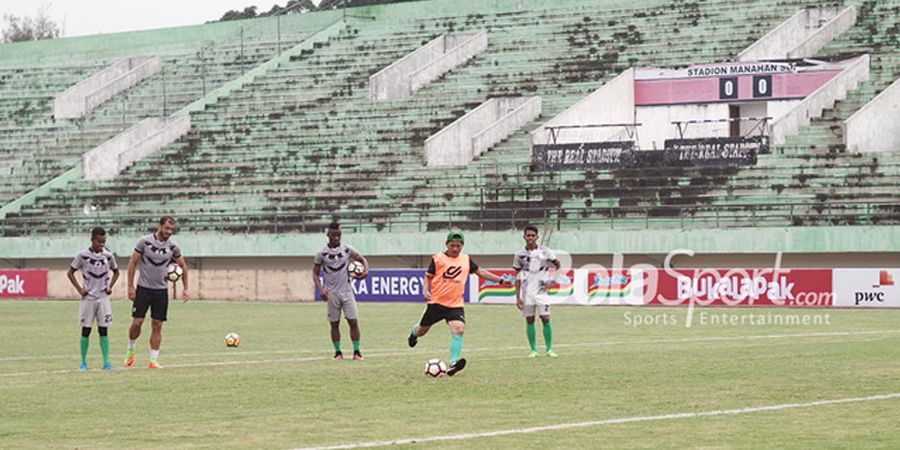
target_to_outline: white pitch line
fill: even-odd
[[[718,336],[676,339],[660,339],[625,341],[612,341],[565,344],[558,344],[554,347],[590,347],[624,345],[665,344],[746,340],[848,336],[890,334],[900,332],[897,328],[887,330],[872,330],[853,332],[811,333],[735,336]],[[216,361],[184,364],[164,365],[164,368],[184,368],[266,364],[292,362],[325,361],[332,357],[319,356],[315,357],[281,358],[275,359],[226,361]],[[0,373],[0,378],[34,375],[77,373],[79,370],[48,370]],[[400,352],[395,352],[391,350],[375,350],[366,354],[366,358],[420,356],[408,351]],[[525,346],[513,346],[511,347],[483,348],[467,349],[467,352],[502,351],[523,350]],[[256,352],[260,354],[306,353],[310,351],[289,351]],[[172,357],[192,355],[207,355],[209,354],[168,354]],[[515,359],[510,357],[504,358],[487,358],[492,360],[501,359]],[[66,358],[78,358],[69,354]],[[240,355],[238,351],[233,355]]]
[[[816,337],[828,337],[887,334],[900,333],[900,329],[851,331],[843,332],[828,332],[762,335],[719,336],[675,339],[653,339],[572,343],[564,343],[556,344],[555,347],[611,346],[618,345],[706,342],[741,340],[749,340]],[[254,351],[238,350],[233,351],[196,353],[166,353],[166,358],[192,357],[221,355],[236,356],[311,353],[316,354],[329,351],[320,349],[312,350],[304,350],[298,349],[290,350]],[[0,362],[65,359],[77,359],[77,355],[72,354],[52,355],[18,356],[0,358]],[[526,349],[526,346],[516,346],[489,348],[466,348],[467,351],[509,351]],[[390,352],[394,349],[378,349],[371,352]]]
[[[455,441],[520,434],[525,434],[609,425],[641,422],[721,416],[736,415],[804,408],[809,408],[857,402],[865,402],[889,400],[900,398],[900,392],[887,394],[828,400],[822,400],[803,403],[790,403],[733,409],[696,412],[687,412],[648,416],[640,416],[558,424],[552,425],[490,431],[485,432],[401,439],[381,441],[361,442],[320,447],[307,447],[293,450],[329,450],[367,448],[400,445],[417,444],[440,441]]]

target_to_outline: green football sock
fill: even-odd
[[[451,336],[451,344],[450,348],[451,358],[450,365],[454,364],[458,360],[462,350],[463,346],[463,334],[455,334]]]
[[[359,340],[355,340],[357,341],[352,341],[354,351],[358,352],[360,349],[360,345],[361,345]]]
[[[341,352],[341,341],[333,341],[333,345],[336,353]]]
[[[552,325],[548,322],[543,324],[543,334],[547,350],[548,351],[552,350]]]
[[[535,323],[526,323],[526,333],[528,341],[531,351],[537,351],[536,332]]]
[[[100,345],[104,363],[106,365],[110,364],[109,355],[110,347],[109,340],[109,336],[100,336]]]
[[[86,364],[89,345],[89,337],[81,336],[80,341],[80,345],[81,363]]]

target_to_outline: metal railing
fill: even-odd
[[[707,228],[874,224],[883,223],[900,223],[900,200],[896,201],[836,202],[745,203],[697,205],[658,205],[578,208],[568,207],[549,207],[479,208],[476,204],[468,209],[453,210],[375,211],[358,210],[329,213],[273,212],[191,213],[177,217],[183,232],[258,233],[321,232],[332,220],[339,220],[347,231],[438,231],[453,228],[472,230],[518,230],[531,223],[541,224],[557,230],[619,230],[665,228],[696,229]],[[63,234],[94,225],[106,226],[114,233],[152,231],[158,217],[147,214],[121,214],[98,210],[84,216],[71,216],[7,217],[0,227],[4,236]]]

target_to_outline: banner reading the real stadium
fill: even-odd
[[[575,170],[600,170],[619,169],[634,166],[634,141],[613,141],[611,142],[596,142],[536,145],[532,145],[532,163],[535,171]]]
[[[472,294],[468,296],[470,303],[495,304],[516,304],[516,298],[515,285],[508,286],[481,278],[476,275],[471,275],[469,282],[469,292]],[[542,296],[542,300],[549,304],[576,304],[575,293],[575,270],[556,271],[553,278],[547,281],[548,286],[546,295]],[[515,281],[515,270],[488,270],[492,273],[511,280]]]
[[[756,165],[758,153],[769,153],[769,144],[767,136],[747,136],[745,137],[719,137],[684,139],[666,139],[664,143],[664,161],[666,166],[693,167],[703,167],[707,166],[718,167]]]
[[[685,306],[691,303],[695,306],[773,306],[796,307],[833,307],[832,269],[680,269],[678,270],[658,270],[652,278],[656,278],[656,293],[651,292],[648,304],[668,306]]]
[[[0,270],[0,298],[46,298],[48,294],[48,270]]]

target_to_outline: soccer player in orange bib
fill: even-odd
[[[449,233],[446,240],[446,251],[433,255],[425,275],[424,296],[427,302],[427,307],[419,323],[413,326],[408,339],[408,346],[413,347],[417,344],[418,338],[425,335],[434,324],[442,320],[447,322],[451,330],[450,364],[447,374],[451,376],[464,369],[467,360],[459,357],[463,347],[463,337],[465,325],[464,304],[464,291],[470,273],[474,273],[483,278],[508,286],[512,285],[512,280],[500,277],[482,269],[466,254],[461,254],[464,243],[464,236],[461,231],[455,230]]]

